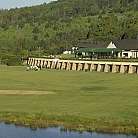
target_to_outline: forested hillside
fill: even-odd
[[[80,40],[101,41],[110,41],[115,39],[128,38],[138,39],[138,0],[58,0],[58,1],[47,4],[36,6],[17,9],[4,10],[0,10],[0,58],[3,60],[8,60],[9,57],[24,57],[33,55],[34,56],[40,56],[52,54],[59,54],[65,49],[73,46],[77,44]]]

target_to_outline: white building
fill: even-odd
[[[115,43],[116,48],[120,49],[122,51],[118,53],[118,57],[121,58],[138,58],[138,40],[134,39],[124,39],[122,40],[121,40]]]
[[[72,53],[69,49],[69,51],[67,50],[62,53],[66,55],[68,54],[71,54]]]

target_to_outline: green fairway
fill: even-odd
[[[100,123],[112,122],[116,122],[122,126],[129,125],[134,125],[137,130],[138,126],[138,75],[118,74],[105,73],[87,72],[59,71],[55,70],[42,70],[37,72],[33,71],[26,71],[25,67],[12,67],[0,66],[0,110],[1,114],[6,112],[17,113],[23,113],[32,114],[43,113],[44,116],[60,116],[64,121],[64,117],[70,117],[75,118],[83,122],[83,119],[90,123],[94,120],[98,122],[97,120],[104,121]],[[71,120],[70,118],[66,120]]]

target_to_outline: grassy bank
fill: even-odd
[[[43,70],[38,72],[32,71],[27,72],[24,67],[11,67],[1,66],[0,69],[0,121],[13,122],[17,124],[25,124],[30,126],[34,126],[45,127],[52,124],[55,125],[63,125],[68,128],[73,129],[86,130],[90,131],[90,130],[110,132],[130,133],[134,133],[138,132],[138,75],[125,75],[106,73],[86,72],[82,72],[47,70]]]

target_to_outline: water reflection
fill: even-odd
[[[67,132],[61,131],[60,127],[56,128],[52,128],[42,129],[33,130],[29,128],[21,127],[17,126],[19,127],[13,125],[9,125],[2,123],[0,125],[0,138],[138,138],[137,136],[133,136],[121,135],[103,134],[92,133],[84,132],[83,133],[75,132],[65,131]]]

